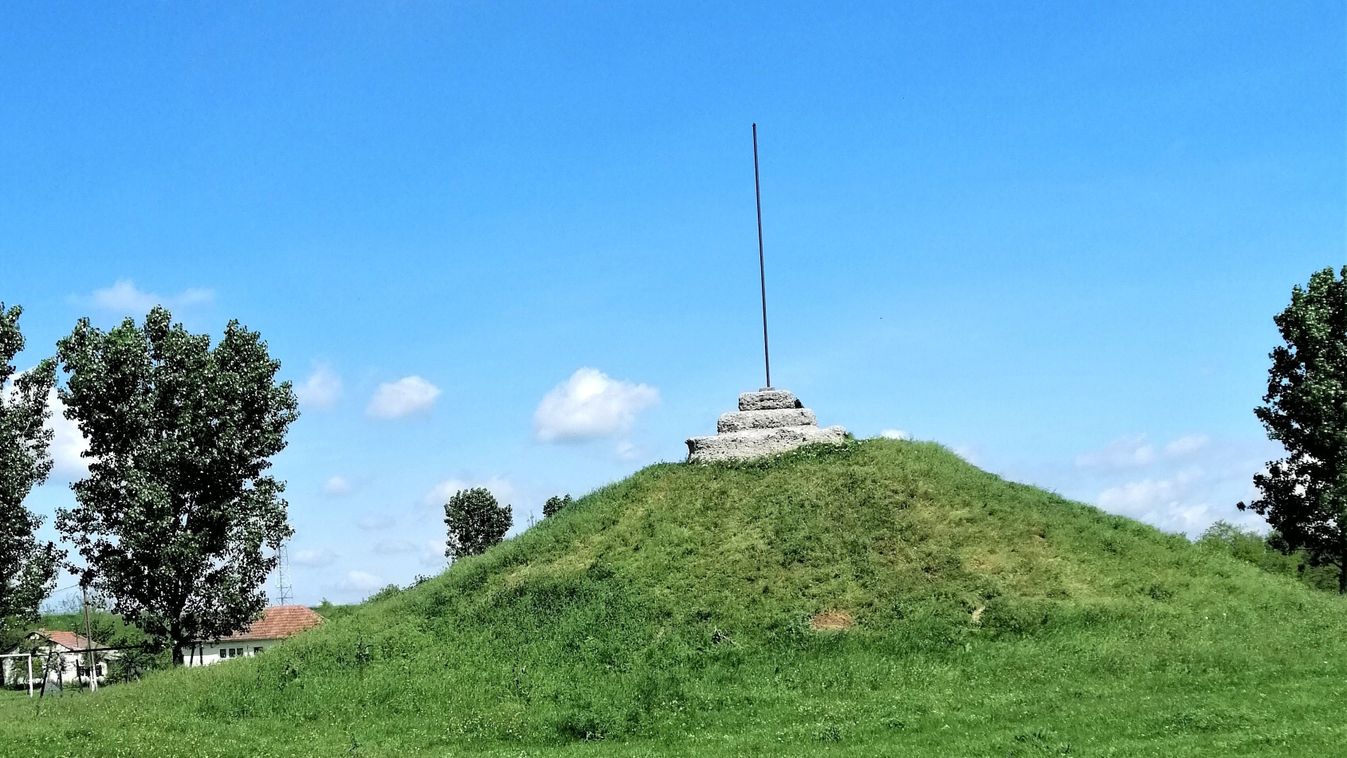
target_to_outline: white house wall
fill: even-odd
[[[87,685],[88,676],[78,678],[77,674],[82,658],[88,654],[80,651],[59,653],[63,668],[60,675],[63,682],[67,685],[73,685],[78,681]],[[11,683],[9,678],[11,670],[17,670],[19,673],[15,681],[22,686],[27,686],[27,661],[22,658],[0,658],[0,682]],[[33,686],[40,686],[41,682],[40,668],[47,655],[46,651],[40,651],[33,657]],[[105,682],[107,674],[107,661],[98,660],[96,664],[99,683]],[[57,671],[53,669],[47,674],[52,684],[58,681]]]
[[[186,665],[194,667],[214,664],[230,660],[234,657],[251,657],[275,645],[281,641],[277,639],[267,640],[223,641],[216,643],[202,643],[193,651],[185,652]],[[239,651],[243,651],[237,656],[224,654],[224,651]]]

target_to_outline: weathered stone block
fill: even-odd
[[[739,411],[772,410],[800,408],[804,406],[793,393],[787,390],[777,389],[763,389],[758,391],[742,393],[739,397]]]
[[[793,426],[767,429],[751,429],[688,439],[689,462],[706,462],[732,460],[746,460],[784,452],[815,443],[840,444],[845,441],[845,430],[839,426],[824,428],[813,426]]]
[[[758,429],[808,425],[813,426],[817,424],[815,414],[807,408],[779,409],[730,412],[720,415],[717,425],[718,434],[751,429]]]

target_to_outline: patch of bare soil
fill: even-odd
[[[810,618],[810,628],[814,631],[844,631],[854,626],[854,620],[849,613],[839,610],[831,610],[816,614]]]

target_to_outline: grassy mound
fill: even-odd
[[[1148,527],[982,472],[937,445],[876,440],[836,449],[808,449],[765,463],[711,466],[657,465],[591,494],[528,532],[413,589],[356,610],[261,656],[205,669],[164,672],[139,683],[46,703],[38,716],[26,701],[0,700],[0,753],[7,755],[539,755],[543,754],[698,755],[1148,755],[1333,754],[1345,739],[1340,705],[1347,683],[1344,602]]]

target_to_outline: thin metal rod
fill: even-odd
[[[764,354],[766,381],[766,387],[771,389],[770,360],[768,338],[767,308],[765,282],[765,267],[762,222],[760,184],[756,122],[752,124],[756,206],[760,272],[760,280],[762,311]]]

